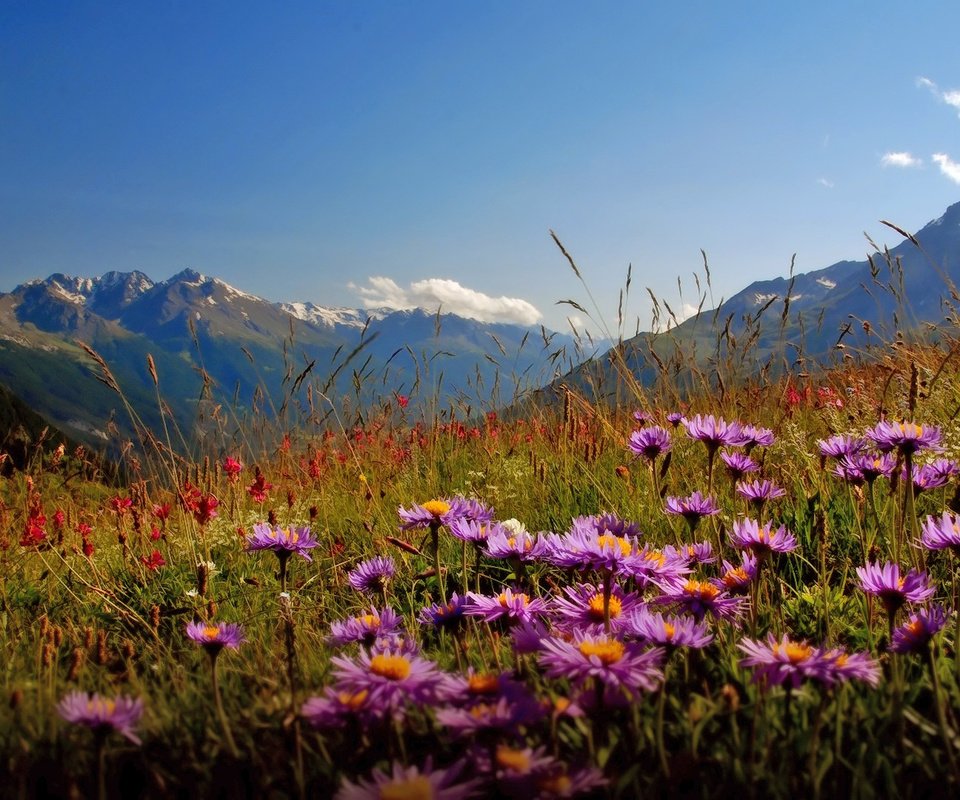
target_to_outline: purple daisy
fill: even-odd
[[[840,459],[841,465],[845,462],[858,472],[869,483],[873,483],[878,477],[891,477],[896,465],[896,457],[891,453],[864,453]]]
[[[730,544],[739,549],[748,551],[759,560],[763,560],[772,553],[778,553],[791,552],[797,548],[797,542],[795,536],[782,525],[775,531],[772,530],[772,523],[767,522],[762,525],[753,519],[746,518],[734,522],[732,531],[730,535]]]
[[[360,642],[369,647],[380,637],[387,636],[402,631],[402,620],[392,608],[386,607],[381,611],[371,606],[369,613],[363,614],[359,616],[332,622],[329,642],[335,646],[341,646],[349,643]]]
[[[913,613],[906,623],[894,629],[890,648],[893,652],[901,654],[910,653],[925,653],[932,639],[947,623],[947,614],[942,606],[935,605],[927,609]]]
[[[546,601],[538,598],[531,599],[526,593],[514,591],[508,587],[497,596],[491,597],[471,592],[467,594],[464,614],[482,617],[485,622],[492,622],[499,619],[504,619],[509,622],[528,621],[547,612],[548,606]]]
[[[665,513],[683,517],[690,529],[692,535],[702,518],[717,515],[720,510],[713,498],[709,496],[705,497],[698,490],[688,497],[667,497],[665,504]]]
[[[388,650],[371,655],[362,651],[356,659],[335,656],[331,658],[336,684],[343,691],[355,693],[367,690],[371,695],[370,702],[380,704],[392,710],[399,709],[407,702],[418,704],[431,703],[435,700],[438,685],[441,679],[441,672],[433,662],[412,654]]]
[[[575,633],[572,640],[548,636],[543,642],[539,659],[548,677],[568,679],[575,684],[582,684],[593,677],[611,688],[622,689],[632,694],[655,690],[664,677],[661,668],[664,652],[661,648],[644,649],[641,645],[605,635],[594,636],[582,633]]]
[[[749,483],[745,482],[738,482],[736,485],[736,492],[754,506],[762,509],[767,501],[780,498],[786,496],[786,491],[766,479],[764,480],[755,480]]]
[[[836,434],[825,440],[818,440],[817,444],[822,457],[830,457],[836,459],[855,456],[863,452],[868,445],[863,438],[842,434]]]
[[[930,550],[937,550],[950,549],[960,556],[960,523],[955,515],[944,512],[941,517],[927,516],[922,528],[920,542],[922,546]]]
[[[399,507],[398,514],[401,520],[401,530],[405,530],[436,527],[443,525],[448,525],[453,521],[465,516],[465,499],[460,497],[443,499],[433,499],[421,504],[414,503],[411,509]]]
[[[502,696],[512,700],[530,697],[527,687],[515,679],[511,673],[477,672],[471,666],[465,675],[459,674],[445,675],[438,691],[438,700],[457,706],[470,706],[480,703],[497,702]]]
[[[689,437],[703,442],[710,453],[715,452],[720,446],[742,446],[748,441],[739,422],[727,422],[720,418],[716,418],[712,415],[702,416],[698,414],[692,419],[685,419],[683,423]]]
[[[882,567],[872,563],[856,569],[863,591],[878,597],[883,604],[888,614],[892,616],[906,602],[921,603],[931,598],[935,594],[936,588],[930,581],[927,573],[916,570],[909,571],[906,576],[901,577],[899,565],[888,562]]]
[[[613,513],[605,513],[592,516],[576,517],[572,522],[571,529],[581,529],[587,531],[591,530],[600,535],[610,535],[622,538],[639,536],[641,532],[638,524],[624,519]]]
[[[653,415],[647,411],[640,409],[642,410],[635,410],[632,415],[634,420],[642,427],[653,420]]]
[[[628,447],[636,456],[642,456],[651,462],[671,449],[672,445],[670,433],[665,428],[654,426],[632,432],[629,438]]]
[[[371,695],[369,689],[363,689],[357,692],[338,691],[335,687],[328,687],[323,696],[316,696],[308,698],[301,707],[301,716],[312,726],[319,729],[333,729],[342,728],[352,723],[357,723],[363,728],[383,718],[385,709],[371,702]]]
[[[389,773],[376,768],[368,779],[361,779],[356,783],[344,778],[333,800],[382,800],[386,798],[429,798],[433,800],[463,800],[477,795],[478,784],[476,780],[458,780],[466,762],[459,761],[446,768],[433,769],[432,760],[429,756],[422,767],[413,766],[407,767],[397,762],[393,762]]]
[[[449,531],[455,538],[478,545],[485,543],[491,533],[505,533],[506,529],[499,523],[483,522],[462,517],[452,521],[449,527]]]
[[[591,569],[606,572],[612,575],[623,573],[630,574],[631,568],[637,556],[636,541],[631,537],[622,537],[607,533],[600,535],[593,528],[586,525],[577,525],[575,520],[575,526],[563,536],[551,534],[546,538],[549,549],[547,560],[559,567],[567,569]]]
[[[946,486],[952,477],[957,474],[958,469],[956,463],[946,459],[938,459],[932,462],[921,466],[914,471],[912,477],[916,493],[937,489]],[[906,469],[901,479],[907,480]]]
[[[666,415],[666,420],[672,427],[676,428],[685,423],[685,418],[683,414],[679,412],[671,412]]]
[[[626,573],[634,578],[642,590],[652,583],[659,585],[663,583],[679,579],[691,571],[689,565],[691,560],[686,554],[672,547],[665,547],[662,551],[647,545],[625,566]]]
[[[248,551],[273,550],[282,561],[294,554],[299,555],[310,562],[312,559],[308,551],[318,545],[317,540],[313,538],[309,527],[274,527],[266,523],[258,523],[253,526],[253,532],[246,540],[246,547]]]
[[[519,695],[515,697],[507,696],[495,696],[486,701],[480,701],[465,705],[448,706],[440,708],[436,711],[437,722],[455,736],[470,736],[480,733],[494,734],[498,736],[514,737],[519,735],[521,728],[537,722],[543,718],[544,710],[540,703],[526,696]]]
[[[744,445],[748,451],[756,446],[767,447],[772,445],[775,440],[775,436],[772,430],[767,428],[751,425],[745,425],[741,427],[741,433],[744,440]]]
[[[697,621],[702,620],[707,613],[719,619],[735,621],[745,610],[745,597],[734,597],[708,581],[688,580],[684,582],[679,581],[663,586],[664,593],[653,601],[659,604],[670,605],[682,612],[692,614]]]
[[[751,457],[740,451],[732,451],[722,450],[719,455],[732,479],[736,481],[741,480],[746,474],[757,471],[760,467]]]
[[[654,613],[642,607],[627,620],[627,628],[630,634],[649,644],[662,646],[669,651],[678,647],[703,648],[710,644],[714,637],[707,629],[706,621],[698,621],[691,617],[683,616],[664,617],[661,613]]]
[[[102,697],[96,693],[89,694],[81,691],[67,693],[59,702],[57,708],[58,714],[67,722],[88,727],[99,735],[105,735],[112,731],[116,731],[138,746],[142,742],[134,732],[143,712],[143,701],[139,698],[135,699],[121,696],[112,699]]]
[[[603,633],[605,624],[604,611],[604,592],[602,586],[579,584],[564,588],[563,595],[555,597],[550,603],[550,610],[556,627],[562,631],[572,633],[575,629],[595,634]],[[616,632],[630,615],[640,602],[635,592],[627,593],[618,585],[614,584],[611,588],[609,603],[609,619],[611,631]]]
[[[803,641],[794,642],[786,634],[778,641],[774,633],[769,633],[766,641],[743,639],[737,645],[747,656],[739,662],[742,667],[754,667],[754,681],[764,680],[770,685],[777,686],[788,682],[792,688],[798,688],[805,679],[812,679],[827,683],[832,683],[830,665],[835,659]]]
[[[380,593],[384,591],[387,584],[396,574],[396,566],[392,558],[388,556],[379,556],[361,562],[347,574],[348,583],[356,590],[368,594]]]
[[[894,422],[882,421],[865,434],[883,452],[888,452],[895,449],[908,455],[926,449],[940,450],[941,430],[936,426],[927,426],[913,422]]]
[[[832,683],[845,680],[859,680],[867,683],[874,687],[878,685],[881,672],[878,664],[869,653],[860,652],[851,654],[841,649],[833,649],[824,654],[827,665],[825,682]]]
[[[742,562],[740,566],[736,566],[726,560],[722,561],[723,572],[720,578],[711,579],[711,583],[732,595],[744,595],[748,593],[751,584],[756,578],[758,571],[758,563],[757,558],[746,551],[742,556]]]
[[[486,552],[491,558],[514,559],[524,563],[534,561],[545,555],[548,550],[547,544],[543,536],[539,534],[531,534],[520,526],[518,530],[513,531],[503,525],[491,531],[486,540]]]
[[[453,631],[457,630],[464,620],[464,614],[466,603],[466,598],[455,593],[444,603],[440,603],[425,607],[421,611],[418,618],[423,625],[430,625],[438,629]]]
[[[688,565],[693,564],[708,564],[716,562],[716,557],[713,552],[712,542],[706,541],[691,544],[681,545],[678,549],[670,545],[664,547],[663,553],[668,559],[674,558]]]
[[[241,626],[235,623],[189,622],[186,626],[186,633],[189,638],[201,645],[208,654],[215,658],[223,648],[236,649],[246,640]]]

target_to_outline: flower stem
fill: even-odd
[[[217,657],[214,653],[210,655],[214,699],[217,713],[225,739],[232,755],[235,759],[239,759],[239,752],[231,731],[228,719],[224,710],[219,684],[217,665]]]

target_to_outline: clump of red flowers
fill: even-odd
[[[255,477],[254,481],[247,489],[248,493],[254,501],[261,504],[265,502],[267,498],[269,490],[273,489],[273,484],[266,481],[265,477],[259,467],[255,467]]]
[[[193,486],[188,480],[180,491],[180,501],[185,510],[192,515],[198,524],[202,526],[217,516],[216,510],[219,505],[219,501],[213,494],[205,493],[200,488]]]

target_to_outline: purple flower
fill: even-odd
[[[741,597],[732,597],[718,587],[708,581],[688,580],[664,586],[664,593],[653,601],[659,604],[670,605],[682,612],[692,614],[698,622],[708,613],[720,619],[735,620],[744,612],[745,599]]]
[[[869,484],[880,477],[888,477],[893,473],[896,463],[896,458],[892,453],[876,454],[862,453],[846,459],[863,477]]]
[[[518,735],[520,728],[539,721],[545,715],[542,706],[529,697],[500,695],[492,697],[487,702],[480,701],[465,705],[440,708],[436,713],[437,722],[455,735],[460,736],[474,735],[480,732],[512,737]]]
[[[880,678],[880,668],[876,661],[867,653],[857,653],[849,654],[841,649],[834,649],[824,654],[824,658],[828,663],[826,674],[826,682],[832,683],[838,681],[855,679],[862,681],[874,686],[878,685]]]
[[[698,414],[692,419],[684,419],[684,425],[688,435],[692,438],[703,442],[707,447],[709,452],[715,452],[720,446],[743,446],[748,440],[743,434],[742,425],[738,422],[727,422],[720,418],[716,418],[712,415],[702,416]]]
[[[669,432],[665,428],[654,426],[632,432],[629,438],[628,447],[635,455],[644,457],[651,462],[671,449],[672,444]]]
[[[882,568],[872,563],[856,569],[863,591],[876,596],[881,600],[888,614],[893,615],[905,602],[922,603],[935,595],[935,588],[924,571],[911,570],[905,577],[900,577],[900,567],[888,561]]]
[[[143,713],[143,700],[119,696],[113,699],[105,698],[96,693],[90,694],[80,691],[75,691],[63,696],[57,707],[58,714],[67,722],[88,727],[99,735],[105,735],[111,731],[116,731],[138,746],[141,742],[134,731]]]
[[[516,559],[524,563],[533,561],[545,555],[548,549],[546,541],[540,534],[532,535],[521,526],[515,531],[511,531],[502,525],[491,531],[486,540],[486,552],[490,557],[504,559]]]
[[[465,675],[445,675],[438,693],[438,700],[460,706],[472,706],[476,704],[496,702],[499,698],[504,697],[512,700],[531,697],[525,685],[518,682],[510,672],[495,673],[475,671],[471,666]]]
[[[297,554],[309,561],[313,560],[307,551],[317,546],[318,542],[313,538],[309,527],[274,527],[265,523],[254,524],[253,534],[246,538],[246,547],[247,551],[271,550],[275,552],[280,559],[284,561],[292,555]]]
[[[432,760],[429,756],[422,768],[415,766],[408,767],[396,762],[392,763],[390,773],[375,768],[369,779],[361,779],[356,783],[344,778],[333,800],[381,800],[385,798],[429,798],[433,800],[462,800],[476,796],[478,785],[476,780],[458,780],[466,762],[459,761],[444,769],[433,769]]]
[[[634,578],[642,590],[652,583],[659,585],[665,582],[676,580],[691,571],[688,565],[690,561],[685,552],[681,552],[672,547],[666,547],[661,551],[646,545],[626,566],[626,573]]]
[[[392,558],[388,556],[378,556],[360,563],[348,573],[347,580],[351,587],[358,591],[371,594],[383,591],[387,583],[396,575],[396,566]]]
[[[456,630],[460,627],[463,621],[466,602],[466,598],[454,593],[449,599],[447,603],[439,603],[423,608],[418,617],[420,622],[425,625],[431,625],[437,629]]]
[[[391,635],[402,630],[402,620],[392,608],[386,606],[381,612],[372,606],[369,613],[331,623],[330,643],[337,647],[354,642],[360,642],[370,647],[378,638]]]
[[[922,529],[920,543],[929,550],[937,550],[950,549],[960,555],[960,524],[954,515],[944,512],[940,518],[928,515]]]
[[[666,415],[666,420],[672,427],[676,428],[685,423],[685,418],[683,414],[679,412],[671,412]]]
[[[728,451],[724,450],[720,452],[720,458],[724,463],[729,474],[736,481],[741,479],[747,474],[755,471],[759,469],[758,465],[751,457],[740,451]]]
[[[947,615],[944,609],[938,605],[911,614],[908,622],[894,629],[890,648],[893,652],[902,654],[909,653],[922,653],[926,651],[932,638],[946,625]]]
[[[364,727],[383,718],[385,712],[385,708],[370,702],[371,695],[369,689],[363,689],[357,692],[338,691],[335,687],[328,687],[323,696],[314,696],[305,701],[301,709],[301,716],[313,727],[321,729],[343,728],[354,721]]]
[[[701,648],[710,644],[714,637],[708,632],[706,622],[696,620],[691,617],[681,616],[664,617],[661,613],[653,613],[646,608],[641,608],[628,619],[627,624],[628,632],[649,644],[662,646],[669,650],[679,647]]]
[[[762,507],[766,501],[779,498],[785,496],[786,492],[768,480],[755,480],[749,483],[745,482],[738,482],[736,485],[736,492],[754,505]]]
[[[693,531],[702,518],[718,514],[720,510],[713,498],[709,496],[703,497],[698,490],[688,497],[667,497],[665,504],[665,513],[682,516]]]
[[[241,625],[223,622],[217,623],[189,622],[186,626],[186,633],[188,637],[203,647],[212,657],[216,657],[223,648],[236,649],[246,640]]]
[[[958,469],[956,463],[946,459],[938,459],[933,462],[921,466],[914,471],[912,477],[916,493],[932,490],[946,486],[953,475],[957,474]],[[902,477],[906,481],[906,469]]]
[[[618,537],[638,537],[641,532],[638,524],[624,519],[612,513],[605,513],[593,516],[578,517],[573,520],[571,529],[581,529],[587,531],[592,531],[599,535],[610,535]]]
[[[833,683],[829,665],[836,659],[827,656],[822,650],[813,647],[805,642],[795,642],[785,635],[778,641],[773,633],[769,633],[766,642],[746,638],[740,641],[737,645],[747,656],[739,662],[742,667],[754,667],[754,680],[759,681],[763,679],[770,685],[781,685],[788,682],[792,688],[798,688],[805,679],[812,679],[827,683]]]
[[[742,562],[740,566],[735,566],[724,559],[723,564],[723,575],[719,578],[711,579],[711,583],[732,595],[745,595],[749,590],[751,583],[757,578],[758,564],[756,557],[745,551],[742,555]]]
[[[697,542],[676,548],[672,546],[666,546],[663,552],[668,559],[674,557],[678,560],[688,564],[708,564],[716,561],[716,557],[713,552],[712,542],[707,541]]]
[[[926,426],[913,422],[903,422],[899,423],[882,421],[866,434],[883,453],[896,449],[905,454],[912,454],[921,450],[929,449],[940,450],[941,432],[940,427],[932,426]]]
[[[478,545],[485,543],[491,533],[503,533],[508,536],[510,535],[506,528],[500,523],[493,523],[486,521],[478,521],[463,517],[454,520],[450,523],[449,530],[454,537]]]
[[[551,533],[547,538],[549,552],[547,559],[558,567],[569,569],[592,569],[612,574],[629,573],[637,555],[636,541],[631,537],[622,537],[609,533],[600,535],[591,526],[579,525],[575,522],[574,527],[561,537]]]
[[[747,518],[734,522],[732,532],[729,537],[731,545],[739,549],[748,551],[760,561],[773,552],[781,553],[794,551],[797,546],[796,538],[782,524],[776,531],[772,531],[772,524],[768,522],[762,525],[753,519]]]
[[[568,679],[575,684],[581,684],[592,678],[597,679],[608,687],[621,688],[630,693],[637,693],[642,690],[651,691],[657,688],[663,677],[660,667],[665,652],[659,648],[645,650],[637,643],[625,642],[612,636],[575,633],[572,641],[555,637],[548,637],[543,641],[540,660],[548,677]]]
[[[831,457],[837,459],[854,456],[863,452],[867,446],[867,444],[864,439],[848,435],[837,434],[832,436],[825,440],[818,440],[817,444],[822,457]]]
[[[554,598],[549,606],[557,628],[568,633],[578,630],[596,634],[602,633],[604,629],[604,595],[602,586],[580,584],[564,588],[563,595]],[[611,630],[616,632],[640,601],[635,593],[625,593],[620,586],[613,584],[609,601],[609,614]]]
[[[432,703],[435,699],[438,684],[442,675],[434,663],[418,656],[396,651],[387,650],[372,655],[362,651],[356,660],[335,656],[331,658],[336,682],[339,689],[352,693],[357,693],[366,690],[370,693],[370,702],[383,705],[392,710],[400,709],[407,702],[419,704]]]
[[[514,592],[511,588],[507,588],[494,598],[470,592],[467,596],[464,614],[482,617],[484,621],[489,622],[503,618],[511,622],[520,621],[530,621],[533,617],[547,613],[547,602],[538,598],[532,599],[526,594],[522,592]]]
[[[653,420],[653,415],[644,410],[635,410],[632,415],[635,421],[642,427]]]
[[[744,425],[741,429],[742,436],[745,439],[744,444],[748,450],[756,446],[768,447],[774,443],[775,439],[773,431],[767,428],[751,425]]]
[[[428,528],[433,526],[448,525],[453,521],[465,516],[466,502],[461,496],[447,499],[433,499],[421,504],[414,503],[411,509],[407,509],[402,506],[398,508],[398,513],[401,520],[401,530]]]

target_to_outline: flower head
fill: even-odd
[[[339,656],[331,657],[336,685],[342,690],[350,692],[369,691],[372,703],[379,703],[391,709],[398,709],[408,702],[420,704],[434,702],[441,675],[435,663],[419,656],[398,650],[387,649],[376,653],[361,652],[355,660]]]
[[[955,515],[945,512],[941,517],[927,516],[922,528],[920,542],[926,549],[935,550],[950,549],[960,555],[960,522]]]
[[[727,422],[720,418],[716,418],[712,415],[702,416],[698,414],[692,419],[685,419],[683,423],[689,437],[703,442],[710,452],[715,452],[720,446],[741,446],[747,443],[748,439],[744,436],[742,427],[739,422]]]
[[[637,456],[641,456],[652,462],[658,457],[668,452],[672,446],[670,433],[659,425],[632,432],[628,441],[628,448]]]
[[[733,529],[730,535],[730,543],[739,549],[748,551],[760,560],[772,553],[790,552],[796,549],[797,543],[795,536],[782,525],[774,532],[771,523],[761,524],[754,519],[746,518],[734,522]]]
[[[934,636],[946,625],[947,615],[942,606],[934,605],[929,608],[913,613],[906,623],[894,629],[890,648],[893,652],[902,654],[925,652]]]
[[[385,637],[402,631],[402,619],[391,607],[386,607],[381,611],[372,606],[368,613],[331,623],[330,643],[336,646],[340,646],[354,642],[360,642],[368,646],[372,645],[379,637]]]
[[[710,579],[714,585],[732,595],[743,595],[747,593],[751,584],[756,578],[758,570],[757,558],[748,552],[743,552],[741,565],[736,566],[726,560],[722,562],[723,572],[720,578]]]
[[[134,731],[142,715],[143,709],[143,699],[135,699],[122,696],[112,699],[102,697],[96,693],[90,694],[80,691],[75,691],[64,696],[56,708],[62,718],[71,723],[85,726],[100,734],[116,731],[135,744],[142,744]]]
[[[370,594],[380,592],[396,574],[396,566],[392,558],[388,556],[378,556],[360,563],[348,573],[347,578],[348,582],[355,590]]]
[[[214,658],[223,648],[236,649],[246,640],[241,626],[235,623],[215,623],[189,622],[186,626],[186,633],[188,637],[203,647]]]
[[[913,422],[894,422],[882,421],[866,434],[883,453],[896,449],[905,454],[912,454],[921,450],[929,449],[940,450],[941,432],[940,427],[932,426],[927,426]]]
[[[699,621],[687,616],[673,616],[665,617],[660,613],[654,613],[645,607],[635,612],[627,622],[627,628],[631,634],[650,644],[661,646],[669,650],[680,647],[702,648],[710,644],[714,637],[707,629],[706,621]]]
[[[333,800],[442,800],[463,800],[476,795],[477,780],[458,780],[465,763],[460,761],[446,768],[433,768],[432,761],[429,756],[423,767],[412,766],[407,767],[397,762],[392,763],[389,773],[376,768],[369,778],[354,782],[344,779]]]
[[[709,496],[705,497],[698,491],[687,497],[667,497],[665,505],[665,512],[672,515],[682,516],[691,529],[695,528],[702,518],[718,514],[720,510],[713,498]]]
[[[464,621],[464,614],[466,602],[466,598],[455,593],[450,596],[447,603],[439,603],[423,608],[418,617],[420,622],[425,625],[431,625],[437,629],[454,630],[458,629]]]
[[[751,457],[740,451],[732,451],[722,450],[719,455],[731,477],[737,481],[741,479],[747,474],[758,470],[759,466]]]
[[[543,615],[547,610],[547,602],[538,598],[531,598],[525,593],[507,588],[497,596],[487,596],[471,592],[467,594],[467,601],[463,612],[469,615],[482,617],[484,621],[489,622],[500,619],[504,619],[511,622],[531,620],[534,616]]]
[[[246,547],[248,551],[271,550],[275,552],[278,557],[285,559],[294,554],[298,554],[308,561],[312,560],[308,551],[318,545],[317,541],[312,535],[309,527],[274,527],[265,523],[258,523],[253,526],[253,532],[246,540]]]
[[[855,456],[863,452],[868,446],[866,441],[859,437],[841,434],[837,434],[832,436],[825,440],[818,440],[817,445],[822,457],[831,457],[837,459]]]
[[[882,567],[872,563],[856,569],[863,591],[878,597],[889,614],[893,614],[906,602],[921,603],[932,597],[936,591],[926,572],[911,570],[901,578],[899,565],[888,562]]]
[[[831,659],[826,657],[824,652],[802,641],[794,641],[785,635],[779,640],[771,632],[765,642],[751,639],[744,639],[737,645],[747,656],[740,661],[741,666],[754,667],[754,681],[765,679],[769,685],[780,685],[787,682],[794,688],[798,688],[805,679],[813,679],[828,683],[832,682],[829,669]]]
[[[555,597],[549,605],[557,628],[567,632],[578,630],[598,634],[604,631],[604,595],[602,586],[583,584],[565,587],[562,595]],[[609,600],[609,619],[611,631],[617,632],[639,603],[636,593],[625,593],[621,587],[613,584]]]
[[[630,693],[655,690],[663,676],[660,668],[664,653],[661,648],[645,649],[637,643],[627,642],[609,635],[595,635],[575,633],[572,640],[548,636],[543,642],[539,660],[549,678],[566,678],[576,684],[581,684],[593,677],[609,687],[621,688]]]
[[[734,597],[711,582],[690,579],[685,581],[675,581],[664,586],[664,592],[654,602],[671,606],[684,613],[692,614],[695,619],[699,621],[708,613],[720,619],[735,620],[744,612],[745,599],[741,597]]]

